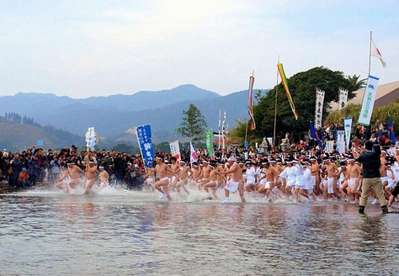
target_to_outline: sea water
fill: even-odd
[[[108,188],[90,195],[82,195],[83,191],[79,189],[72,194],[66,194],[54,189],[41,188],[25,192],[4,195],[0,195],[0,275],[256,275],[365,274],[399,274],[399,216],[395,214],[382,216],[377,206],[368,206],[368,216],[359,216],[355,205],[336,201],[322,201],[297,203],[284,199],[271,203],[259,197],[247,195],[247,203],[241,204],[237,195],[233,196],[230,204],[223,204],[221,192],[218,200],[207,200],[207,194],[191,189],[189,195],[172,193],[173,201],[160,200],[157,192],[128,191],[121,188]]]

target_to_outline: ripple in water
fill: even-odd
[[[232,204],[222,204],[218,201],[204,201],[206,195],[194,190],[188,197],[173,194],[174,202],[161,201],[158,194],[150,192],[136,192],[110,188],[94,195],[84,196],[77,190],[75,195],[67,195],[55,190],[37,190],[0,196],[0,275],[18,274],[25,275],[137,275],[154,274],[177,275],[238,275],[323,274],[399,274],[399,216],[393,214],[382,216],[377,207],[370,206],[367,210],[369,216],[358,216],[356,206],[339,202],[294,203],[281,200],[276,203],[265,203],[262,199],[249,197],[249,203],[240,205],[238,197],[234,198]]]

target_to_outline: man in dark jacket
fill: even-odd
[[[381,167],[380,154],[381,154],[380,145],[376,144],[369,140],[365,144],[365,151],[359,156],[358,160],[362,165],[363,172],[362,191],[359,204],[359,213],[363,214],[368,198],[370,188],[374,191],[379,200],[380,205],[383,213],[388,213],[387,205],[387,201],[384,195],[383,185],[380,179],[380,165]]]

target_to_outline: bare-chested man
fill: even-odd
[[[75,189],[79,184],[80,186],[81,178],[83,172],[76,164],[72,163],[68,163],[68,168],[69,180],[70,178],[69,184],[70,188]]]
[[[69,193],[69,188],[70,180],[67,167],[64,166],[66,165],[61,165],[61,168],[60,173],[57,180],[56,187],[62,190],[67,193]]]
[[[197,163],[192,163],[191,174],[191,180],[194,185],[198,185],[198,181],[199,181],[201,175],[201,171]]]
[[[326,185],[325,190],[327,197],[337,197],[337,185],[336,187],[337,182],[338,170],[336,164],[330,160],[327,160],[326,165],[327,177],[327,181]]]
[[[87,165],[86,163],[85,176],[86,179],[85,184],[85,192],[83,193],[87,194],[90,193],[91,190],[95,183],[97,179],[97,167],[94,161],[89,161]]]
[[[201,173],[201,179],[200,179],[198,184],[199,186],[200,191],[202,187],[210,181],[209,177],[212,168],[211,167],[207,161],[203,161]]]
[[[354,159],[349,159],[348,161],[348,165],[347,167],[349,180],[348,181],[348,187],[347,192],[348,190],[348,196],[354,201],[356,201],[359,197],[359,190],[361,174],[361,169],[360,164],[356,163]]]
[[[316,195],[321,193],[320,184],[320,168],[316,158],[310,158],[311,166],[310,165],[311,173],[311,180],[315,188],[314,192],[315,192]]]
[[[238,191],[242,202],[245,202],[244,193],[244,186],[239,184],[243,183],[243,177],[242,170],[243,170],[236,161],[237,160],[233,157],[228,158],[228,163],[229,169],[224,172],[225,175],[229,175],[230,177],[224,189],[225,193],[225,201],[229,201],[229,195],[230,193],[234,193]]]
[[[213,198],[216,199],[217,199],[216,191],[218,186],[218,175],[220,174],[218,168],[214,168],[217,166],[215,165],[211,165],[210,168],[210,173],[208,179],[208,183],[204,184],[203,187],[205,191],[209,193],[209,189],[211,189]]]
[[[271,189],[273,188],[274,183],[276,176],[276,170],[268,163],[266,163],[264,167],[264,175],[262,179],[260,179],[260,184],[262,184],[258,186],[257,192],[262,193],[264,193],[266,197],[269,197]]]
[[[187,184],[189,175],[189,168],[184,161],[180,161],[180,167],[178,173],[178,181],[176,185],[176,189],[178,193],[179,191],[180,193],[180,189],[183,189],[188,195],[189,193],[185,186]]]
[[[105,170],[103,166],[100,166],[99,169],[99,185],[101,189],[107,187],[109,184],[109,175],[107,171]]]
[[[155,169],[151,167],[152,168],[146,168],[145,175],[144,187],[145,189],[150,191],[154,191],[155,179]]]
[[[167,199],[171,201],[171,197],[168,191],[169,189],[170,179],[170,175],[172,174],[171,170],[164,162],[161,158],[157,158],[156,161],[156,165],[155,169],[157,180],[155,183],[155,189],[156,189],[161,193],[161,197],[162,199],[165,194],[167,198]]]

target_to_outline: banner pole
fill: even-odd
[[[277,69],[276,80],[275,98],[274,115],[274,119],[273,136],[273,146],[276,147],[276,129],[277,111],[278,93],[278,87],[279,73]],[[279,59],[278,57],[278,61],[279,63]]]
[[[371,55],[372,39],[372,31],[370,31],[369,38],[369,62],[368,75],[372,74],[371,73]]]

